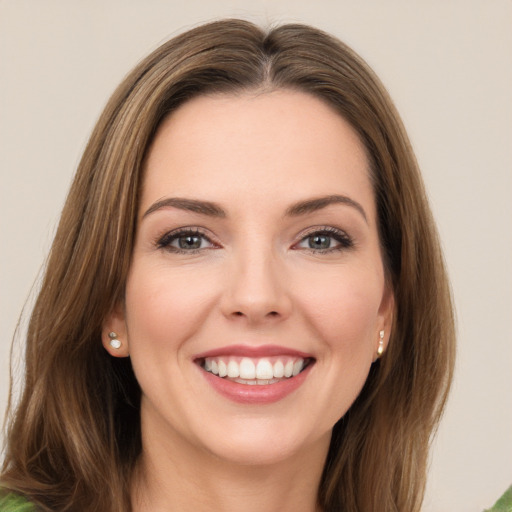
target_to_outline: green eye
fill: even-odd
[[[315,234],[307,238],[309,248],[316,250],[329,249],[331,246],[332,241],[332,237],[324,234]]]
[[[350,248],[354,245],[352,240],[345,232],[333,227],[326,227],[316,231],[312,232],[300,240],[300,242],[294,247],[297,249],[305,249],[313,252],[326,253]]]
[[[187,229],[182,229],[168,233],[158,240],[157,245],[160,249],[165,249],[172,252],[185,253],[191,253],[214,247],[215,245],[206,235],[199,231]]]
[[[189,250],[200,249],[202,245],[204,238],[198,235],[184,235],[179,237],[173,242],[176,243],[179,248],[185,250]],[[174,246],[174,244],[170,244]]]

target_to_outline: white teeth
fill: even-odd
[[[254,364],[252,360],[248,358],[243,358],[240,363],[240,378],[250,380],[256,378],[256,369]]]
[[[280,381],[278,380],[280,379],[272,378],[274,379],[265,380],[261,380],[257,379],[249,380],[242,379],[236,378],[238,379],[234,379],[235,382],[248,385],[264,385],[273,384]]]
[[[225,377],[227,374],[227,367],[224,361],[220,360],[218,363],[219,378],[220,377]]]
[[[274,377],[278,378],[282,378],[284,375],[284,364],[281,362],[283,361],[278,361],[274,364],[273,369],[273,373]]]
[[[293,377],[297,375],[304,369],[305,363],[304,359],[300,358],[294,358],[290,356],[275,356],[258,359],[246,357],[225,356],[223,357],[209,357],[205,358],[203,368],[207,371],[222,378],[226,377],[247,385],[259,385],[272,384],[280,381],[280,379]]]
[[[293,368],[293,370],[292,375],[295,376],[299,374],[303,367],[303,360],[298,360],[294,363]],[[219,363],[219,367],[220,369],[220,365]],[[220,376],[220,373],[219,374]]]
[[[227,376],[231,378],[237,378],[240,376],[239,365],[234,361],[230,361],[227,366]]]
[[[256,367],[256,375],[257,379],[266,380],[272,379],[274,375],[272,365],[268,359],[261,359],[258,363]]]
[[[274,364],[274,377],[276,377],[279,379],[283,378],[284,376],[284,365],[282,361],[276,361]]]

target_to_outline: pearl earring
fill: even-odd
[[[120,348],[122,344],[120,340],[118,339],[117,338],[117,334],[114,332],[110,332],[108,335],[110,339],[110,346],[115,349],[119,349]]]
[[[379,345],[377,349],[377,356],[379,359],[382,355],[384,351],[384,330],[381,330],[379,333]]]

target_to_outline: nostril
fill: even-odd
[[[272,317],[277,317],[281,315],[276,311],[271,311],[265,316]],[[235,315],[233,316],[242,317],[246,315],[242,312],[240,311],[236,311],[232,313]]]

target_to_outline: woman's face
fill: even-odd
[[[318,99],[300,92],[278,91],[260,94],[203,96],[195,99],[178,108],[160,127],[146,160],[135,247],[123,305],[105,323],[105,346],[114,355],[129,355],[142,392],[141,410],[144,441],[165,440],[185,451],[212,455],[240,463],[272,463],[311,449],[311,453],[326,453],[333,425],[348,410],[363,386],[378,347],[380,329],[389,332],[393,305],[392,295],[386,285],[377,232],[376,211],[365,149],[351,127],[337,114]],[[124,346],[117,351],[108,346],[106,332],[116,330]]]

